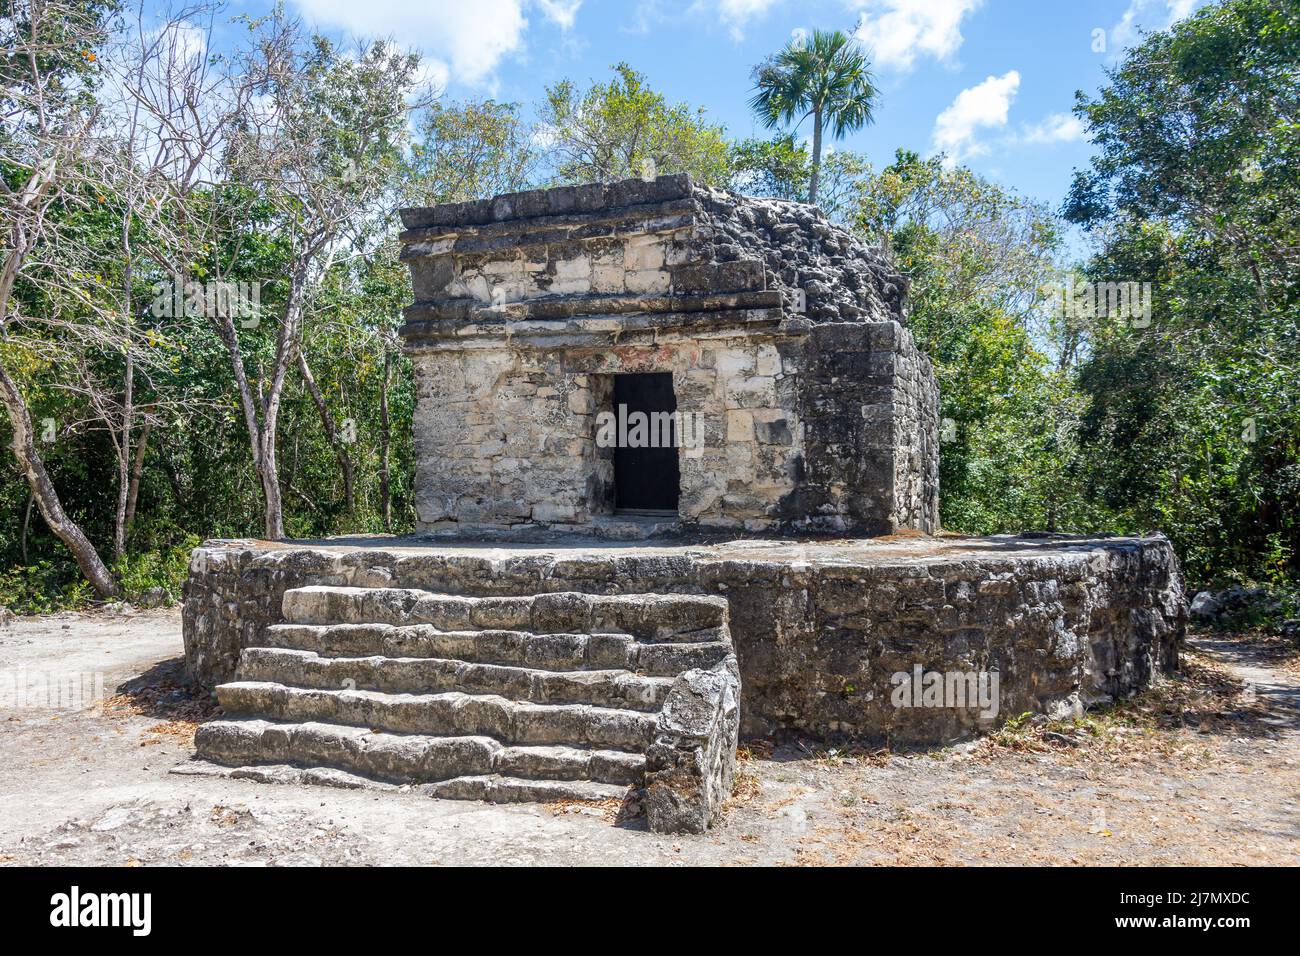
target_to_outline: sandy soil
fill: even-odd
[[[168,774],[189,755],[193,728],[212,708],[183,683],[179,613],[161,610],[29,617],[0,632],[0,738],[0,863],[122,865],[179,864],[670,864],[1300,864],[1300,673],[1294,649],[1260,639],[1193,637],[1182,674],[1139,698],[1067,726],[1022,721],[992,738],[922,755],[825,751],[805,742],[750,743],[723,827],[701,837],[646,833],[640,820],[616,822],[616,808],[597,806],[497,806],[396,794],[278,786]],[[82,710],[52,709],[44,701],[14,700],[13,683],[54,673],[102,675],[107,700]]]

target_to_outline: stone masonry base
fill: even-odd
[[[1000,536],[985,538],[899,536],[873,539],[610,542],[568,536],[534,544],[382,537],[270,543],[252,540],[207,542],[194,552],[183,605],[186,664],[195,678],[213,683],[231,680],[242,648],[256,642],[266,627],[280,622],[284,590],[313,585],[414,588],[473,597],[575,591],[593,594],[675,593],[725,596],[741,677],[740,734],[749,738],[785,731],[903,745],[946,744],[1025,712],[1072,713],[1093,702],[1132,693],[1149,685],[1158,671],[1175,668],[1185,620],[1184,598],[1175,555],[1164,537],[1087,539],[1067,536]],[[899,675],[996,675],[996,700],[957,706],[945,697],[938,706],[898,706]],[[662,772],[672,774],[671,754],[663,754]]]

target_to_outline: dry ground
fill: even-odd
[[[648,834],[638,820],[617,822],[617,808],[593,806],[496,806],[395,794],[287,787],[168,774],[189,755],[193,727],[212,707],[183,684],[179,615],[175,610],[57,615],[22,620],[0,632],[0,675],[101,672],[109,700],[80,712],[0,703],[0,863],[17,864],[630,864],[1296,864],[1300,858],[1300,673],[1295,648],[1261,638],[1193,637],[1181,675],[1141,697],[1072,725],[1046,725],[1026,720],[979,742],[919,755],[824,751],[808,743],[749,744],[724,826],[702,837]]]

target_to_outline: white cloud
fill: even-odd
[[[421,47],[433,59],[448,65],[456,80],[474,84],[486,82],[502,58],[521,49],[528,22],[523,12],[524,0],[473,0],[469,2],[435,2],[431,0],[293,0],[305,17],[322,26],[339,28],[361,36],[392,36],[399,42]]]
[[[941,62],[950,62],[963,43],[960,26],[962,19],[979,8],[984,0],[857,0],[850,4],[862,12],[854,35],[872,52],[874,65],[880,68],[906,72],[912,69],[918,56],[929,56]]]
[[[185,21],[175,21],[153,32],[155,37],[162,37],[165,31],[171,31],[173,38],[164,39],[162,47],[173,52],[176,58],[183,61],[199,60],[207,54],[207,32],[200,27]]]
[[[559,132],[554,125],[546,123],[538,123],[533,129],[530,136],[531,144],[538,149],[543,150],[550,149],[558,140]]]
[[[1022,138],[1023,142],[1034,144],[1047,144],[1083,140],[1085,132],[1083,122],[1071,113],[1053,113],[1025,131]]]
[[[717,13],[726,25],[733,40],[739,43],[744,37],[745,28],[751,20],[761,16],[782,0],[716,0]],[[702,5],[697,3],[695,9],[701,9]]]
[[[565,31],[571,29],[574,25],[577,13],[582,4],[583,0],[535,0],[545,17]]]
[[[978,85],[961,91],[950,105],[937,116],[932,136],[935,149],[946,153],[950,162],[955,163],[967,157],[982,154],[988,149],[975,139],[977,130],[1002,128],[1007,125],[1009,108],[1017,93],[1020,82],[1019,71],[1012,70],[1000,77],[990,76]]]
[[[1118,51],[1133,45],[1140,40],[1140,29],[1153,30],[1163,30],[1184,19],[1209,2],[1209,0],[1131,0],[1120,20],[1110,31],[1110,41],[1113,49]]]
[[[663,18],[658,0],[639,0],[633,11],[634,15],[631,24],[619,27],[622,32],[638,34],[647,34],[652,26]]]
[[[416,86],[430,88],[436,92],[442,92],[446,87],[449,79],[450,69],[447,63],[438,58],[422,57],[416,75]]]

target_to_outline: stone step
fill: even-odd
[[[329,786],[346,789],[370,789],[384,791],[397,791],[411,785],[391,783],[332,767],[304,766],[285,764],[226,765],[196,757],[171,769],[170,773],[188,776],[214,777],[277,784]]]
[[[217,686],[218,702],[227,714],[291,722],[326,722],[401,734],[421,734],[452,737],[473,736],[491,737],[507,745],[565,745],[644,752],[654,737],[657,719],[653,714],[581,704],[541,704],[511,701],[496,695],[469,695],[458,692],[426,694],[392,694],[362,690],[303,689],[270,682],[238,681]]]
[[[266,627],[241,650],[235,680],[215,688],[225,717],[198,728],[195,757],[182,772],[261,781],[412,791],[432,796],[502,802],[626,799],[630,787],[642,794],[651,829],[693,833],[715,821],[730,785],[738,721],[737,670],[725,598],[670,594],[594,595],[566,592],[514,597],[464,597],[416,589],[307,586],[283,592],[282,622]]]
[[[183,775],[245,780],[266,784],[311,785],[353,789],[396,790],[409,788],[427,796],[449,799],[473,799],[496,803],[625,800],[629,793],[628,786],[584,780],[533,780],[498,774],[467,776],[433,783],[409,785],[384,782],[332,767],[267,764],[229,766],[197,758],[175,768],[170,772]]]
[[[703,595],[643,594],[604,596],[573,592],[559,592],[520,597],[470,597],[440,594],[416,589],[309,586],[285,591],[281,610],[286,622],[315,625],[380,623],[397,625],[430,624],[443,631],[491,630],[525,631],[540,634],[625,633],[643,642],[721,639],[727,620],[727,600]]]
[[[584,704],[657,713],[672,686],[673,678],[640,676],[625,669],[560,671],[433,658],[351,657],[324,657],[314,651],[252,647],[242,650],[238,671],[239,681],[272,682],[304,688],[369,690],[392,694],[458,691],[469,694],[495,694],[512,700],[546,704]]]
[[[396,784],[420,784],[474,776],[505,774],[515,778],[545,781],[592,782],[622,786],[640,786],[643,781],[645,760],[642,754],[552,746],[506,746],[488,736],[438,736],[377,732],[366,728],[316,722],[284,723],[253,718],[212,720],[199,728],[195,737],[196,758],[229,767],[277,765],[340,771],[367,779]]]
[[[733,652],[728,640],[640,643],[627,634],[602,633],[582,634],[565,633],[543,634],[512,630],[443,631],[429,624],[396,625],[375,623],[322,625],[280,624],[265,629],[261,641],[263,646],[314,652],[323,657],[437,658],[556,671],[627,670],[651,677],[673,677],[690,668],[710,668]]]
[[[517,778],[506,774],[465,776],[432,784],[423,789],[428,795],[441,798],[481,800],[494,803],[580,801],[598,801],[627,798],[627,788],[590,781],[543,781]]]

